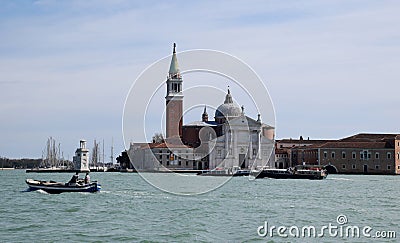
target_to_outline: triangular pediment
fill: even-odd
[[[229,120],[229,125],[233,127],[238,126],[246,126],[254,128],[254,127],[258,128],[261,126],[265,127],[269,127],[274,128],[270,126],[261,122],[259,122],[250,117],[246,116],[240,116]]]

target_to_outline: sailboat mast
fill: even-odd
[[[51,161],[50,163],[50,152],[51,154],[50,147],[50,137],[47,141],[46,152],[45,167],[46,168],[50,165]]]
[[[104,153],[104,138],[103,140],[102,147],[103,153],[102,151],[102,155],[103,169],[104,167],[104,162],[105,164],[104,158],[105,154]]]
[[[111,163],[112,165],[114,163],[113,148],[113,137],[112,137],[111,152],[111,157],[110,155]]]
[[[60,147],[60,143],[58,143],[58,154],[57,163],[57,167],[60,167],[61,165],[61,154]]]

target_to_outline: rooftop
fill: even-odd
[[[209,126],[217,126],[217,123],[214,121],[209,121],[205,122],[201,121],[195,121],[184,125],[184,127],[187,126],[202,126],[200,127]]]
[[[149,149],[158,148],[172,148],[170,149],[177,148],[190,148],[192,147],[181,144],[173,144],[164,142],[162,143],[149,143],[142,146],[142,148],[151,148]]]
[[[331,148],[364,148],[369,149],[390,148],[394,148],[394,138],[400,139],[400,135],[394,134],[376,134],[364,133],[360,133],[342,139],[336,140],[315,140],[291,139],[287,139],[277,140],[277,143],[290,144],[294,144],[292,148],[303,149]],[[295,145],[298,144],[298,146]]]
[[[360,134],[352,135],[352,136],[341,139],[338,141],[344,141],[367,142],[378,141],[393,140],[399,134],[380,134],[362,133],[358,133]]]
[[[393,148],[389,143],[385,142],[343,142],[339,141],[337,142],[329,142],[324,144],[319,147],[322,148],[359,148],[374,149]]]

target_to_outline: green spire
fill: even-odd
[[[176,52],[176,43],[174,43],[173,46],[173,53],[170,66],[169,72],[169,76],[172,78],[178,78],[180,77],[180,73],[177,59]]]

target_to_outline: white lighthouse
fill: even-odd
[[[86,140],[82,140],[84,139],[80,140],[80,147],[76,150],[74,158],[73,156],[74,169],[77,171],[86,172],[84,171],[89,171],[89,151],[86,147]]]

